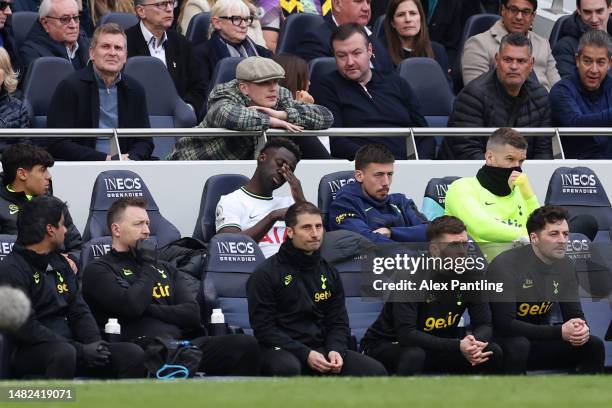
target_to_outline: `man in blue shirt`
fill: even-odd
[[[373,242],[387,243],[396,242],[426,242],[427,219],[417,209],[413,201],[402,194],[389,194],[390,187],[393,175],[394,157],[391,151],[383,145],[367,145],[359,149],[355,157],[355,175],[356,183],[350,183],[342,187],[338,192],[336,198],[330,205],[329,218],[329,230],[346,229],[360,234]]]

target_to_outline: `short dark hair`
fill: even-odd
[[[321,216],[321,212],[319,208],[310,202],[305,201],[303,202],[299,202],[292,205],[288,208],[285,217],[285,225],[288,227],[294,227],[297,223],[297,219],[299,215],[304,214],[312,214]]]
[[[576,8],[579,9],[580,9],[581,5],[581,0],[576,0]],[[605,0],[608,7],[612,4],[612,0]]]
[[[608,58],[612,57],[612,39],[611,41],[610,36],[607,32],[600,30],[589,30],[583,34],[580,38],[576,54],[577,56],[581,55],[585,47],[590,46],[598,48],[603,48],[607,50]]]
[[[437,218],[430,222],[427,227],[426,232],[426,238],[429,243],[435,239],[436,239],[444,234],[459,234],[466,231],[466,227],[464,223],[458,218],[454,216],[445,215]]]
[[[275,149],[284,148],[290,151],[296,158],[298,163],[301,159],[302,154],[298,145],[294,142],[284,137],[280,136],[278,137],[274,137],[267,141],[259,153],[259,155],[270,149]]]
[[[502,127],[493,132],[489,137],[487,142],[486,149],[490,149],[493,145],[500,146],[509,145],[516,148],[521,150],[525,150],[528,148],[528,144],[524,137],[520,133],[514,129],[505,127]]]
[[[501,53],[503,48],[507,45],[518,47],[528,47],[530,57],[533,53],[533,48],[531,40],[525,35],[521,33],[509,33],[502,38],[500,44],[499,49],[499,53]]]
[[[355,159],[355,170],[363,170],[371,163],[382,163],[380,164],[394,163],[395,157],[389,148],[381,144],[368,144],[363,146],[356,152]]]
[[[532,4],[534,11],[537,10],[537,0],[526,0],[528,1]],[[501,0],[501,4],[504,6],[508,6],[507,5],[510,0]]]
[[[30,245],[40,243],[45,238],[47,225],[51,225],[58,228],[60,220],[62,216],[67,208],[67,204],[54,196],[41,195],[36,197],[20,206],[17,219],[17,242],[23,245]]]
[[[39,165],[50,169],[54,164],[54,159],[46,150],[38,146],[26,143],[18,143],[9,146],[2,154],[3,183],[6,185],[13,183],[16,177],[16,173],[19,168],[23,168],[30,171],[34,166]]]
[[[545,205],[533,211],[529,216],[526,225],[527,230],[529,234],[533,233],[537,233],[543,230],[548,223],[553,223],[564,220],[569,221],[569,214],[567,210],[559,206],[549,205]]]
[[[122,216],[125,211],[128,207],[136,207],[141,208],[147,210],[147,202],[144,198],[136,197],[123,197],[113,202],[107,213],[107,218],[106,220],[109,231],[111,230],[111,225],[119,220]]]
[[[355,23],[346,23],[338,26],[333,30],[332,35],[330,39],[330,45],[332,50],[334,50],[333,43],[336,41],[344,41],[356,33],[360,34],[364,37],[367,47],[370,42],[370,39],[364,27],[359,24]]]

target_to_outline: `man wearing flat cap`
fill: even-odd
[[[304,129],[317,130],[329,128],[334,120],[331,112],[325,107],[294,100],[289,90],[279,86],[278,81],[285,76],[284,68],[271,59],[260,57],[248,57],[239,63],[236,70],[236,79],[216,86],[211,92],[208,101],[208,113],[198,127],[224,128],[241,131],[262,131],[272,128],[284,129],[293,133],[300,132]],[[255,158],[256,137],[249,136],[223,137],[211,136],[213,137],[184,137],[178,140],[168,159],[175,160],[220,160],[224,159],[239,160]]]

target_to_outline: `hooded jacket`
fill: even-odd
[[[17,219],[20,206],[30,200],[24,192],[17,192],[9,191],[2,181],[0,181],[0,234],[17,235]],[[64,224],[67,230],[65,234],[64,247],[65,251],[71,253],[75,259],[79,259],[82,242],[81,234],[73,223],[71,216],[67,208],[64,214]]]
[[[372,198],[363,192],[361,183],[356,182],[345,185],[338,192],[335,200],[331,203],[329,211],[329,230],[346,229],[358,233],[376,243],[409,242],[426,242],[425,232],[427,225],[427,219],[418,210],[413,200],[407,198],[402,194],[397,193],[388,195],[386,199],[379,201]],[[372,232],[381,227],[391,228],[391,238]]]
[[[605,77],[598,90],[594,91],[589,91],[584,88],[575,67],[573,73],[556,84],[551,91],[550,97],[553,126],[557,127],[599,127],[608,128],[612,126],[612,80],[609,76]],[[603,136],[591,136],[586,135],[578,137],[561,137],[566,159],[612,159],[612,140]]]
[[[560,32],[559,39],[552,49],[552,53],[556,61],[557,69],[561,77],[564,78],[572,75],[576,68],[576,64],[575,55],[577,51],[580,37],[591,29],[588,25],[584,23],[576,11],[575,11],[571,18],[562,25],[562,31]],[[609,19],[607,27],[607,32],[612,34],[612,19]]]
[[[28,111],[24,103],[20,100],[15,98],[11,95],[10,96],[4,88],[0,92],[0,128],[25,128],[29,126],[29,116]]]
[[[24,68],[27,69],[34,60],[40,57],[50,56],[68,59],[67,51],[64,44],[54,41],[44,29],[39,21],[37,21],[27,36],[25,41],[21,47],[20,52],[23,60]],[[79,47],[74,58],[71,62],[75,70],[78,70],[86,67],[89,57],[89,41],[81,31],[77,40]]]
[[[32,305],[32,313],[24,325],[14,333],[18,343],[32,345],[43,343],[60,342],[70,342],[75,346],[78,358],[82,353],[82,345],[87,344],[100,340],[100,332],[88,306],[83,299],[78,287],[77,281],[74,273],[66,261],[61,255],[54,253],[43,255],[31,251],[16,243],[12,251],[0,264],[0,282],[22,290],[30,300]]]
[[[294,247],[290,238],[282,244],[278,253],[267,259],[256,269],[247,282],[247,294],[250,324],[254,330],[254,334],[262,348],[273,348],[278,347],[294,354],[304,364],[311,350],[324,348],[327,352],[335,351],[344,356],[348,347],[348,341],[350,333],[342,282],[337,271],[321,257],[318,250],[309,256]]]

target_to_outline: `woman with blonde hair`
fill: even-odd
[[[23,128],[28,127],[29,123],[28,111],[23,102],[13,96],[17,88],[18,80],[18,74],[13,70],[8,52],[4,48],[0,47],[0,128]]]

